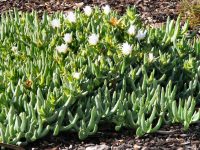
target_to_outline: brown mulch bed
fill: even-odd
[[[157,133],[147,134],[140,138],[135,135],[135,131],[128,129],[124,129],[119,132],[114,131],[112,126],[108,126],[105,130],[105,127],[100,129],[95,135],[89,137],[84,141],[80,141],[78,138],[77,133],[63,133],[56,137],[50,136],[32,143],[23,148],[28,149],[37,150],[41,149],[48,150],[58,150],[62,149],[69,150],[67,149],[76,150],[108,150],[112,149],[113,150],[132,150],[130,149],[139,150],[183,150],[188,149],[186,150],[193,149],[191,150],[199,149],[200,145],[200,124],[195,124],[190,127],[188,131],[184,131],[182,126],[180,125],[167,126],[167,125],[163,126]]]
[[[50,136],[50,135],[42,139],[35,142],[31,143],[24,147],[26,149],[47,149],[51,150],[66,149],[77,149],[81,150],[88,149],[86,150],[105,149],[122,150],[126,149],[129,150],[133,149],[137,150],[141,149],[144,150],[155,149],[153,150],[164,149],[177,149],[181,150],[186,149],[199,149],[200,145],[200,124],[195,124],[190,127],[188,131],[183,131],[182,126],[178,125],[169,126],[165,125],[159,132],[152,134],[148,134],[140,138],[135,136],[135,131],[131,130],[125,129],[119,132],[112,130],[114,127],[101,128],[95,135],[91,136],[84,141],[80,141],[78,138],[77,133],[63,133],[56,137]],[[49,12],[47,13],[52,13],[55,11],[65,11],[73,9],[77,7],[83,7],[86,5],[96,5],[101,6],[107,4],[109,4],[113,9],[118,10],[121,14],[125,11],[127,6],[133,6],[135,5],[138,11],[144,22],[154,26],[158,26],[162,23],[166,21],[167,15],[174,19],[178,16],[178,6],[179,0],[107,0],[82,0],[84,1],[76,0],[72,1],[66,0],[54,1],[56,0],[0,0],[0,13],[6,10],[16,8],[23,11],[28,11],[37,10],[38,13],[42,13],[44,10]]]
[[[86,5],[92,5],[101,6],[107,4],[109,4],[113,9],[117,10],[122,13],[126,10],[127,6],[133,6],[135,5],[137,9],[145,23],[149,23],[157,26],[161,23],[166,21],[167,16],[169,16],[172,18],[176,18],[178,14],[178,12],[177,7],[180,0],[81,0],[29,0],[1,0],[0,3],[0,13],[3,11],[14,8],[15,7],[21,10],[26,11],[37,10],[39,14],[40,13],[41,13],[45,10],[51,13],[55,11],[66,11],[80,6],[83,7]]]

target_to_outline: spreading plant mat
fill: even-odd
[[[100,8],[98,7],[93,8],[89,6],[84,7],[82,12],[78,9],[66,13],[58,12],[48,15],[45,11],[40,18],[36,12],[20,12],[16,9],[1,14],[0,55],[0,140],[2,143],[23,146],[50,135],[57,136],[61,133],[68,132],[75,132],[80,140],[84,140],[96,134],[100,124],[113,124],[112,128],[118,131],[125,129],[132,130],[137,136],[141,137],[147,134],[159,133],[159,129],[165,125],[181,124],[184,130],[188,130],[191,124],[198,123],[200,118],[199,101],[200,96],[199,91],[200,87],[199,78],[200,73],[199,60],[200,43],[199,38],[195,35],[188,34],[188,21],[181,28],[179,16],[175,22],[168,17],[166,24],[158,28],[153,28],[149,26],[144,26],[135,8],[129,7],[123,15],[119,15],[116,11],[114,11],[107,5]]]

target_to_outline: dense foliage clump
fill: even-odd
[[[185,18],[189,19],[189,20],[191,27],[199,29],[200,25],[200,1],[198,0],[184,0],[180,1],[180,3],[179,10],[182,15],[186,17]]]
[[[188,22],[180,28],[180,18],[175,22],[168,18],[166,25],[159,28],[144,27],[134,9],[128,8],[124,16],[119,16],[115,11],[111,11],[109,6],[105,6],[103,9],[87,7],[84,8],[84,13],[77,10],[66,14],[60,13],[56,13],[50,16],[44,13],[41,19],[37,16],[36,12],[28,13],[22,13],[15,10],[2,14],[0,24],[0,142],[15,144],[20,144],[33,141],[43,137],[49,133],[56,135],[62,131],[73,131],[78,133],[80,139],[84,139],[88,136],[97,132],[99,123],[114,123],[116,131],[125,126],[136,130],[136,134],[140,136],[146,133],[151,133],[157,131],[163,124],[178,123],[182,123],[186,130],[192,122],[193,123],[200,119],[200,111],[195,107],[198,105],[200,96],[200,84],[199,80],[200,76],[200,63],[199,59],[200,47],[200,40],[187,34]]]

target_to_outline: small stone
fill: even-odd
[[[130,144],[125,144],[125,147],[128,148],[132,148],[132,145]]]
[[[121,143],[125,140],[117,140]]]
[[[148,7],[147,7],[143,7],[143,9],[145,12],[150,10],[149,9]]]
[[[142,147],[136,144],[134,144],[134,150],[138,150]]]
[[[142,150],[147,150],[148,148],[146,146],[141,149]]]
[[[74,147],[71,145],[70,144],[69,149],[72,149]]]
[[[95,144],[91,143],[87,144],[84,146],[87,147],[95,146]]]
[[[183,137],[187,137],[189,135],[185,134],[182,134],[179,136]]]
[[[109,150],[110,147],[104,144],[103,145],[99,145],[91,146],[87,147],[86,150]]]
[[[166,142],[168,142],[172,141],[172,139],[168,137],[166,140]]]
[[[77,148],[79,149],[77,150],[85,150],[85,148],[81,146]]]
[[[129,143],[127,144],[129,144],[133,145],[134,141],[135,140],[131,140],[127,142]]]

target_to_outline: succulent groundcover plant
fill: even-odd
[[[73,12],[64,13],[60,12],[50,15],[44,13],[42,17],[38,17],[37,12],[18,12],[17,10],[5,12],[1,15],[0,30],[0,142],[19,145],[34,141],[48,134],[58,135],[60,132],[69,131],[78,133],[80,139],[84,139],[97,132],[99,123],[111,123],[115,124],[115,130],[119,130],[124,127],[133,129],[133,135],[135,130],[137,135],[141,136],[147,133],[155,132],[164,124],[182,123],[186,130],[191,123],[199,122],[200,116],[200,112],[198,108],[200,96],[200,84],[199,80],[200,76],[200,63],[199,59],[200,47],[200,40],[195,37],[187,34],[188,22],[182,28],[180,25],[180,17],[175,21],[168,19],[166,24],[159,28],[153,28],[143,25],[134,8],[128,8],[124,15],[120,16],[107,5],[101,8],[87,6],[81,11],[78,9]]]

